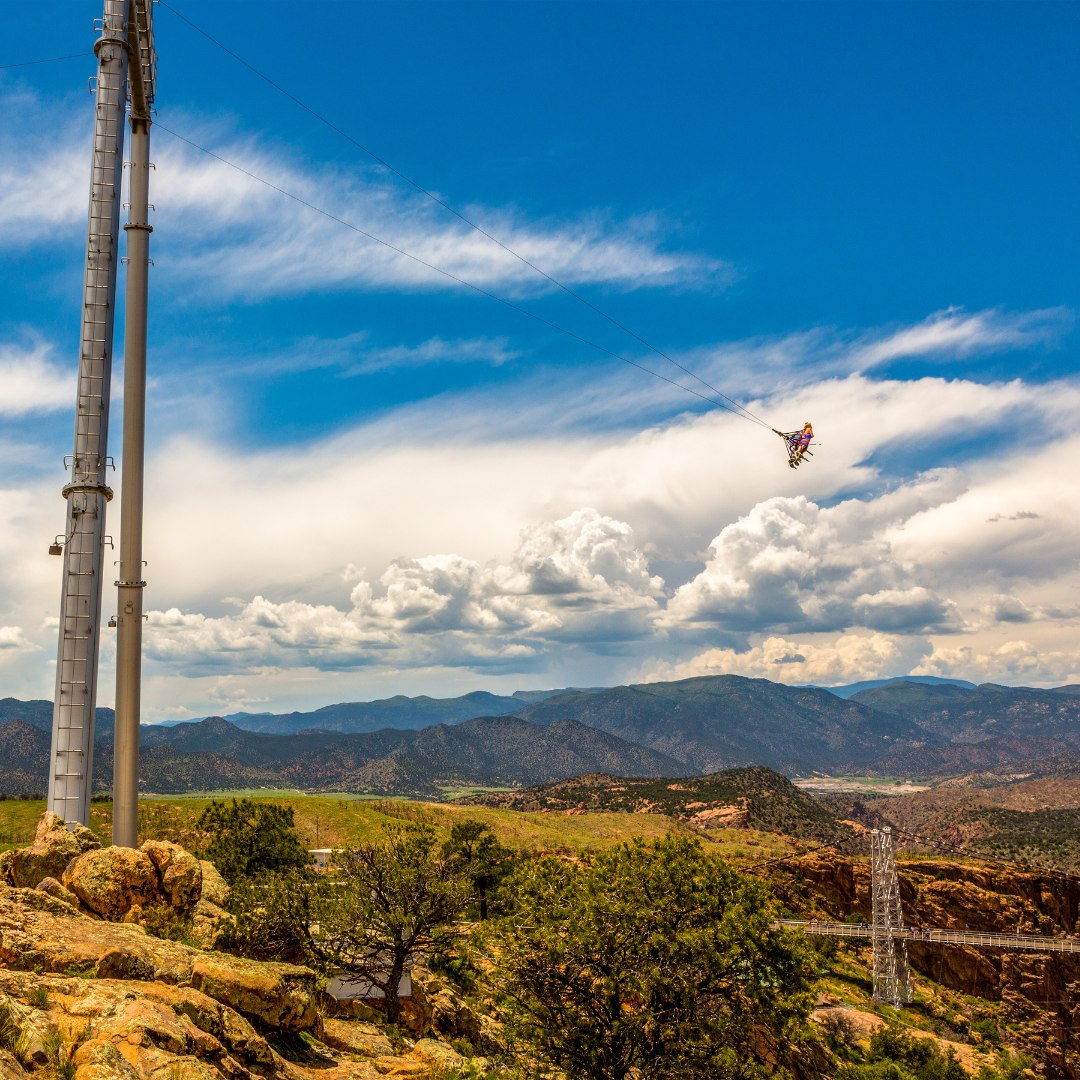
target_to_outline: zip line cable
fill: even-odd
[[[546,319],[506,299],[484,289],[390,243],[318,207],[230,161],[185,137],[165,127],[158,121],[153,126],[250,178],[331,220],[373,241],[470,289],[569,337],[636,368],[734,415],[747,418],[730,407],[611,350]]]
[[[158,0],[159,5],[167,9],[250,71],[413,188],[437,204],[556,286],[629,335],[649,349],[690,376],[713,393],[733,405],[739,414],[770,430],[775,430],[737,401],[720,391],[695,373],[657,348],[573,290],[560,282],[458,211],[453,207],[397,169],[238,55],[163,0]]]
[[[84,53],[74,54],[58,57],[19,63],[0,65],[0,69],[7,69],[46,63],[75,58],[85,57],[93,55],[90,51]]]

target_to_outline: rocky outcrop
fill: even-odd
[[[72,860],[63,871],[62,884],[92,911],[109,921],[120,921],[134,905],[145,906],[161,893],[161,882],[155,865],[144,851],[120,847],[110,847],[85,853]]]
[[[0,885],[0,962],[9,969],[162,983],[182,987],[189,986],[251,1018],[281,1030],[304,1030],[316,1024],[317,979],[314,972],[305,967],[278,963],[260,963],[217,953],[207,953],[176,942],[149,936],[139,925],[112,923],[82,915],[65,903],[37,890],[19,890]]]
[[[1080,880],[991,864],[973,864],[932,859],[900,860],[897,868],[905,923],[939,928],[1009,933],[1018,930],[1053,937],[1080,932]],[[1080,1078],[1080,1062],[1067,1064],[1060,1033],[1080,1028],[1080,976],[1080,954],[1024,952],[912,941],[906,946],[912,967],[946,988],[1003,1003],[1003,1018],[1045,1028],[1044,1035],[1025,1048],[1047,1063],[1050,1075]],[[778,897],[788,908],[841,919],[856,912],[869,917],[872,908],[870,866],[828,850],[809,853],[772,876]]]
[[[298,965],[248,960],[152,936],[138,922],[149,906],[165,905],[191,921],[197,935],[213,937],[229,890],[211,863],[201,863],[177,844],[150,840],[139,849],[89,847],[77,832],[73,843],[60,834],[61,819],[46,815],[33,846],[0,863],[0,1025],[15,1033],[19,1057],[0,1048],[0,1080],[24,1080],[37,1067],[82,1080],[170,1080],[174,1077],[237,1080],[259,1076],[279,1080],[372,1080],[381,1075],[427,1075],[465,1062],[446,1042],[432,1037],[415,1044],[396,1033],[390,1038],[376,1024],[339,1019],[322,1021],[320,981],[312,970]],[[452,994],[437,994],[434,1014],[441,1029],[485,1045],[485,1025],[494,1025]],[[12,868],[18,863],[33,888],[13,885]],[[287,1051],[287,1061],[273,1047]]]
[[[421,1034],[432,1032],[448,1040],[465,1039],[481,1053],[497,1053],[503,1049],[499,1025],[481,1009],[469,1003],[452,987],[422,965],[416,965],[411,972],[412,998],[423,1018]]]
[[[1080,928],[1080,879],[1018,870],[994,864],[975,865],[941,860],[903,860],[897,863],[901,900],[906,922],[962,931],[966,928],[1005,933],[1021,930],[1039,934],[1075,934]],[[812,852],[777,871],[773,878],[781,894],[795,897],[801,891],[811,890],[829,914],[841,918],[858,911],[868,917],[871,910],[871,879],[869,862],[852,860],[831,850]]]
[[[33,846],[11,852],[5,867],[12,883],[17,887],[34,888],[46,877],[60,880],[67,865],[75,858],[91,850],[100,848],[100,843],[95,835],[83,825],[78,825],[70,832],[61,817],[50,811],[46,811],[39,820]]]
[[[171,906],[181,909],[189,908],[201,898],[203,891],[203,874],[202,863],[177,844],[161,840],[146,840],[139,849],[148,856],[158,873],[161,885],[161,891]]]
[[[275,1050],[283,1036],[280,1031],[265,1035],[239,1011],[194,987],[111,978],[88,979],[0,969],[0,1013],[8,1012],[22,1038],[23,1060],[0,1049],[0,1080],[23,1080],[44,1073],[32,1071],[51,1061],[43,1046],[59,1046],[59,1058],[73,1063],[75,1080],[236,1080],[377,1080],[382,1076],[432,1076],[432,1067],[445,1069],[465,1066],[465,1059],[444,1042],[430,1037],[416,1042],[390,1037],[374,1024],[337,1020],[327,1021],[325,1033],[313,1026],[307,1043],[294,1037],[288,1061]],[[59,1075],[53,1067],[43,1075]]]
[[[365,1057],[390,1056],[394,1054],[394,1048],[385,1034],[373,1023],[332,1019],[324,1019],[322,1041],[331,1048]]]
[[[228,901],[230,890],[224,879],[213,864],[207,861],[200,861],[199,865],[202,872],[202,885],[200,898],[220,907],[224,907]]]

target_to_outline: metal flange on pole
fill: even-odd
[[[128,39],[132,50],[131,87],[130,215],[126,225],[127,253],[121,525],[118,595],[112,845],[124,847],[137,847],[138,806],[139,734],[141,714],[141,668],[143,611],[142,542],[144,474],[146,360],[149,238],[153,228],[148,224],[150,109],[154,96],[155,68],[151,0],[128,0]]]

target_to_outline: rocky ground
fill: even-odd
[[[0,1080],[35,1074],[78,1080],[282,1077],[345,1080],[386,1076],[437,1078],[466,1064],[452,1045],[499,1050],[497,1027],[426,970],[414,972],[414,1001],[407,1012],[412,1034],[372,1023],[380,1014],[360,1004],[347,1016],[321,989],[316,973],[302,966],[251,961],[212,950],[215,923],[227,898],[227,887],[210,863],[202,863],[173,843],[148,840],[140,849],[102,848],[89,830],[67,831],[57,815],[45,814],[32,847],[0,856]],[[162,912],[188,916],[203,947],[148,934],[146,926],[169,925]]]
[[[217,921],[223,917],[229,890],[213,866],[166,840],[147,840],[140,849],[102,848],[90,830],[67,831],[59,817],[44,814],[32,846],[0,856],[0,1080],[33,1076],[46,1080],[168,1080],[263,1077],[293,1080],[371,1080],[383,1076],[437,1080],[505,1074],[503,1035],[481,978],[469,993],[440,971],[415,967],[401,1026],[393,1029],[369,1003],[339,1003],[322,992],[317,974],[304,966],[248,960],[214,950]],[[1080,1079],[1080,1057],[1071,1050],[1067,1031],[1079,1026],[1080,963],[1072,956],[913,947],[917,1002],[904,1016],[918,1034],[954,1051],[969,1072],[994,1063],[1001,1042],[1032,1055],[1034,1077]],[[935,926],[1075,934],[1080,920],[1080,882],[930,859],[900,861],[902,900],[908,920]],[[870,909],[869,870],[864,863],[825,849],[772,869],[772,884],[792,912],[841,918]],[[848,943],[824,965],[814,1020],[831,1046],[858,1056],[886,1012],[870,1002],[869,948],[860,957]],[[978,1032],[990,1016],[997,1043]],[[482,972],[487,961],[471,958]]]

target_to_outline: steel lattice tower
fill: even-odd
[[[70,478],[61,492],[67,501],[66,530],[49,549],[64,560],[47,806],[71,825],[89,823],[101,626],[104,555],[106,504],[114,496],[106,481],[109,408],[119,251],[119,224],[125,136],[125,107],[130,93],[134,115],[145,114],[152,96],[154,70],[150,0],[105,0],[95,51],[98,60],[74,443]],[[140,269],[145,277],[143,248],[138,245]],[[134,227],[143,236],[149,228],[140,220]],[[139,147],[145,146],[148,115]]]
[[[871,832],[872,903],[873,997],[875,1001],[891,1004],[895,1007],[912,1000],[909,969],[905,942],[896,938],[894,933],[904,928],[898,879],[893,849],[891,828],[887,827]]]
[[[48,807],[72,825],[89,821],[101,613],[106,505],[113,493],[106,483],[108,425],[123,159],[128,61],[126,0],[105,0],[101,32],[95,48],[98,61],[74,447],[70,479],[63,489],[68,511],[62,553],[64,561],[48,796]]]

